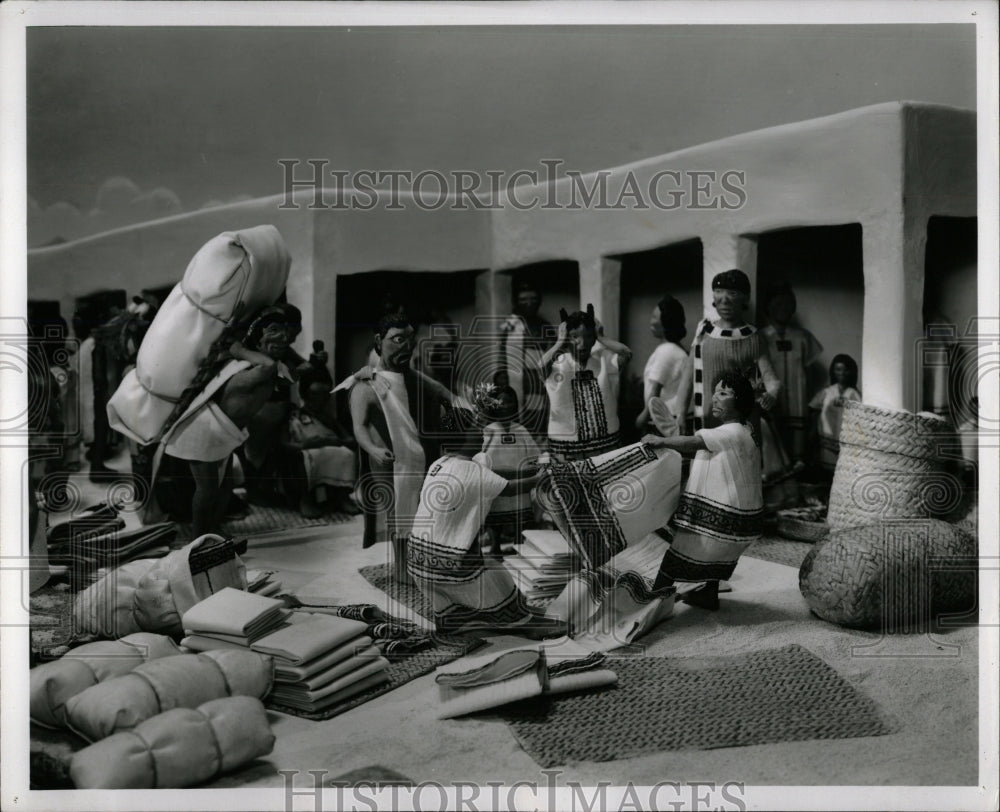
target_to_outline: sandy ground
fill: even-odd
[[[887,786],[971,786],[978,781],[978,629],[964,626],[938,634],[888,637],[843,629],[812,616],[797,588],[797,569],[744,556],[717,614],[681,604],[642,641],[649,655],[683,657],[731,655],[797,643],[817,655],[877,704],[895,732],[880,737],[806,741],[723,749],[657,752],[616,762],[565,764],[558,782],[648,785],[664,781],[742,782],[752,786],[870,785]],[[279,770],[298,770],[294,785],[312,789],[314,779],[306,770],[325,770],[328,778],[375,765],[391,768],[418,782],[547,781],[502,720],[487,715],[444,721],[436,720],[437,688],[430,673],[372,701],[323,723],[269,712],[276,741],[272,754],[246,769],[217,780],[212,788],[284,788]],[[360,566],[385,562],[389,547],[383,543],[363,551],[361,518],[345,524],[252,538],[244,559],[249,569],[277,569],[286,590],[303,598],[346,603],[373,602],[402,617],[409,613],[358,575]]]

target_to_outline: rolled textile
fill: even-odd
[[[74,601],[75,619],[82,630],[108,637],[118,637],[140,631],[154,631],[179,636],[184,632],[180,617],[191,607],[225,587],[246,588],[245,567],[236,554],[232,542],[213,534],[206,534],[161,559],[139,559],[117,568],[79,594]]]
[[[275,738],[270,728],[265,709],[259,700],[248,696],[236,696],[209,701],[194,709],[177,708],[150,718],[131,731],[117,733],[74,754],[70,764],[70,777],[78,789],[127,789],[182,788],[200,784],[271,752]]]
[[[232,320],[246,317],[276,301],[286,285],[291,260],[285,243],[274,225],[262,225],[249,229],[221,234],[207,242],[191,260],[180,283],[175,286],[157,313],[140,347],[135,368],[127,375],[108,403],[107,410],[111,427],[144,446],[157,439],[180,396],[191,383],[212,345]]]
[[[89,741],[96,741],[117,732],[130,729],[158,714],[176,707],[194,708],[210,700],[232,695],[244,695],[262,698],[270,691],[273,679],[273,665],[270,659],[249,651],[222,650],[196,654],[182,654],[149,662],[139,666],[130,673],[92,686],[66,702],[67,726]]]
[[[147,633],[136,633],[114,641],[97,641],[71,649],[58,660],[39,665],[30,670],[30,717],[33,722],[51,727],[62,727],[66,725],[65,703],[72,697],[96,684],[128,673],[145,662],[181,653],[170,637]]]

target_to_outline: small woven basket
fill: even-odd
[[[832,529],[859,526],[881,521],[942,516],[955,508],[962,496],[961,482],[949,472],[940,456],[942,445],[954,440],[954,431],[947,421],[933,416],[885,409],[849,400],[845,405],[840,437],[840,452],[831,490],[827,522]]]
[[[794,540],[809,542],[817,542],[827,537],[830,531],[829,525],[822,521],[813,521],[790,516],[783,516],[779,511],[777,525],[777,533],[783,537]]]

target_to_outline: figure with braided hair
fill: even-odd
[[[749,380],[739,372],[728,370],[719,376],[711,398],[711,411],[716,427],[699,429],[694,436],[645,436],[642,442],[652,447],[668,448],[694,457],[687,482],[671,522],[674,533],[671,544],[662,561],[653,591],[671,589],[675,582],[704,582],[703,586],[687,594],[682,600],[713,610],[718,608],[719,582],[730,577],[742,553],[761,536],[763,516],[760,439],[750,421],[755,402],[755,392]]]
[[[167,468],[183,469],[185,462],[194,481],[194,491],[189,504],[194,537],[218,530],[228,504],[231,455],[248,437],[246,426],[272,395],[278,375],[278,363],[289,358],[290,344],[301,329],[301,316],[297,308],[284,304],[266,308],[249,324],[234,323],[216,340],[191,385],[185,390],[161,433],[153,474],[155,495],[162,508],[184,516],[184,500],[173,476],[158,477],[161,460],[167,460]]]

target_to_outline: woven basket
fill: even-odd
[[[830,531],[829,525],[822,521],[812,521],[789,516],[782,516],[779,511],[777,526],[777,533],[785,538],[809,542],[817,542],[827,537]]]
[[[933,518],[882,523],[831,532],[827,539],[816,544],[808,553],[799,570],[799,587],[811,610],[823,619],[848,627],[874,629],[889,633],[927,630],[935,619],[945,613],[975,610],[976,604],[976,571],[977,543],[973,537],[953,525]]]
[[[884,409],[849,400],[845,404],[840,439],[840,453],[831,490],[827,521],[832,529],[860,526],[880,521],[943,516],[955,509],[962,496],[961,482],[947,471],[940,454],[942,446],[954,441],[954,431],[947,421],[934,417]]]

